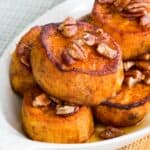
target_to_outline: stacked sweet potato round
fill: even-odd
[[[128,1],[124,0],[114,2],[114,6],[113,4],[113,0],[112,3],[102,2],[105,0],[96,0],[94,6],[92,13],[92,17],[94,21],[94,23],[101,27],[113,37],[118,43],[121,47],[123,52],[123,59],[128,60],[126,59],[131,59],[150,50],[150,31],[149,26],[147,29],[148,24],[147,23],[149,19],[150,5],[150,4],[149,0],[145,0],[141,1],[137,0],[133,0],[133,2],[129,0]],[[144,15],[144,13],[149,15]],[[139,11],[137,10],[140,9]]]
[[[147,113],[149,108],[150,92],[150,55],[147,51],[147,46],[143,46],[140,52],[134,48],[137,42],[135,42],[133,48],[129,41],[125,52],[123,44],[118,45],[112,37],[107,33],[105,31],[108,25],[106,23],[103,31],[103,25],[97,16],[101,15],[99,10],[104,4],[99,3],[96,1],[92,15],[94,19],[89,22],[76,20],[70,17],[66,18],[62,23],[51,23],[46,25],[33,27],[29,32],[24,35],[18,44],[14,53],[12,56],[12,61],[10,65],[10,78],[12,87],[14,91],[23,96],[22,111],[22,123],[24,131],[31,139],[36,140],[54,143],[78,143],[87,141],[94,132],[95,124],[100,123],[110,126],[119,127],[134,125],[143,119]],[[139,37],[138,49],[141,41],[143,43],[143,38]],[[117,17],[118,21],[124,24],[124,20]],[[150,45],[149,40],[145,39],[145,44]],[[122,52],[126,61],[123,62],[122,57]],[[128,40],[128,36],[124,37]],[[112,132],[117,131],[118,130],[112,130]],[[126,58],[132,58],[129,60]]]

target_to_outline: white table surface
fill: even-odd
[[[41,15],[49,9],[50,9],[61,2],[65,1],[63,0],[0,0],[0,56],[4,50],[7,46],[13,39],[15,37],[31,22]]]

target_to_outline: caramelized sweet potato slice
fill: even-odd
[[[22,110],[22,119],[23,127],[25,132],[31,139],[41,141],[53,143],[80,143],[86,141],[94,131],[94,126],[92,113],[90,108],[85,106],[81,106],[77,112],[73,114],[65,116],[57,115],[56,114],[56,108],[52,105],[40,107],[33,107],[32,103],[36,96],[42,94],[40,93],[42,92],[37,89],[32,89],[25,94],[23,99]]]
[[[93,23],[101,27],[113,37],[118,43],[120,45],[123,52],[123,59],[125,60],[133,58],[137,56],[146,52],[150,51],[150,28],[144,28],[144,27],[140,25],[140,23],[138,19],[133,19],[131,20],[122,16],[121,15],[113,6],[113,5],[106,4],[102,4],[98,3],[98,0],[95,0],[94,9],[93,7],[92,17],[93,21],[90,21]]]
[[[69,38],[64,36],[58,29],[59,24],[50,24],[43,27],[40,37],[36,41],[32,49],[31,54],[31,61],[33,72],[34,77],[37,82],[42,88],[47,93],[64,101],[77,104],[94,105],[98,104],[105,99],[111,96],[119,90],[122,83],[123,77],[123,71],[122,66],[121,53],[119,47],[109,35],[107,37],[110,39],[104,44],[106,44],[117,52],[117,56],[113,59],[107,58],[96,51],[96,45],[90,46],[86,44],[81,42],[83,37],[87,32],[97,37],[97,42],[104,42],[102,30],[94,26],[84,22],[79,21],[77,22],[78,32],[74,36]],[[77,50],[72,50],[72,46],[76,49]],[[66,65],[66,60],[68,62]],[[67,53],[65,52],[67,49]]]
[[[140,83],[131,88],[125,87],[121,88],[123,89],[118,93],[118,95],[104,102],[100,105],[95,107],[94,109],[94,113],[97,120],[98,121],[103,123],[107,125],[114,126],[127,126],[134,125],[143,119],[145,115],[148,111],[149,110],[150,92],[150,88],[148,85],[142,84],[141,85]]]

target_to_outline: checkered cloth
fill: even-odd
[[[13,39],[16,36],[30,23],[49,9],[59,3],[65,1],[63,0],[0,0],[0,55],[1,55],[3,51],[7,46]]]

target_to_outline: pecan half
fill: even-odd
[[[113,138],[118,137],[124,134],[124,131],[118,128],[110,127],[106,127],[106,129],[105,130],[100,132],[99,137],[103,139],[109,139]]]
[[[83,60],[87,58],[86,48],[85,50],[83,46],[84,45],[84,41],[80,39],[77,40],[73,41],[73,42],[67,49],[63,51],[62,55],[62,59],[65,64],[67,65],[71,65],[75,63],[75,60]]]
[[[134,18],[139,18],[145,15],[145,12],[136,13],[130,14],[127,12],[122,12],[121,15],[122,16],[131,20],[136,19]]]
[[[135,0],[129,4],[126,8],[128,11],[134,12],[138,12],[138,8],[140,12],[141,7],[142,8],[148,8],[148,6],[149,2],[147,1],[148,2],[144,1],[146,2],[143,1],[139,1]]]
[[[130,0],[114,0],[114,3],[113,3],[115,7],[116,7],[118,11],[121,11],[128,6],[128,4],[132,1]]]
[[[83,60],[87,58],[87,54],[85,48],[84,50],[83,46],[78,43],[78,41],[74,41],[73,43],[68,50],[68,53],[73,59],[78,60]]]
[[[126,71],[127,71],[132,68],[135,64],[135,62],[133,61],[127,61],[123,63],[124,69]]]
[[[89,46],[92,46],[96,44],[96,38],[97,40],[96,36],[89,33],[85,33],[83,37],[84,42]]]
[[[122,16],[128,18],[132,20],[133,19],[142,17],[147,13],[142,7],[141,11],[133,13],[129,12],[130,11],[125,11],[121,13]],[[142,9],[143,9],[143,10],[142,11]]]
[[[140,18],[146,15],[147,15],[148,11],[148,9],[150,2],[149,0],[142,0],[144,1],[140,0],[114,0],[114,2],[113,3],[116,8],[120,13],[122,16],[127,18],[132,19]],[[141,24],[143,24],[142,22],[144,21],[141,21]]]
[[[32,103],[33,107],[42,107],[47,106],[52,102],[47,98],[46,94],[42,93],[44,94],[40,94],[39,96],[35,97],[35,98]]]
[[[70,115],[76,113],[79,109],[79,107],[77,106],[69,106],[65,105],[65,106],[60,105],[56,105],[56,115],[62,115],[62,116],[66,115]]]
[[[77,33],[78,29],[76,22],[76,20],[75,20],[71,17],[67,17],[62,24],[59,25],[58,30],[61,31],[62,34],[66,37],[71,37],[75,35]]]
[[[107,44],[103,43],[99,43],[101,44],[98,44],[97,51],[100,55],[104,56],[110,59],[114,59],[117,55],[117,51],[110,48]]]
[[[126,17],[132,19],[144,16],[145,15],[148,13],[148,6],[150,2],[149,0],[99,0],[97,1],[101,4],[113,4],[119,12],[121,12],[120,14],[124,17]]]

